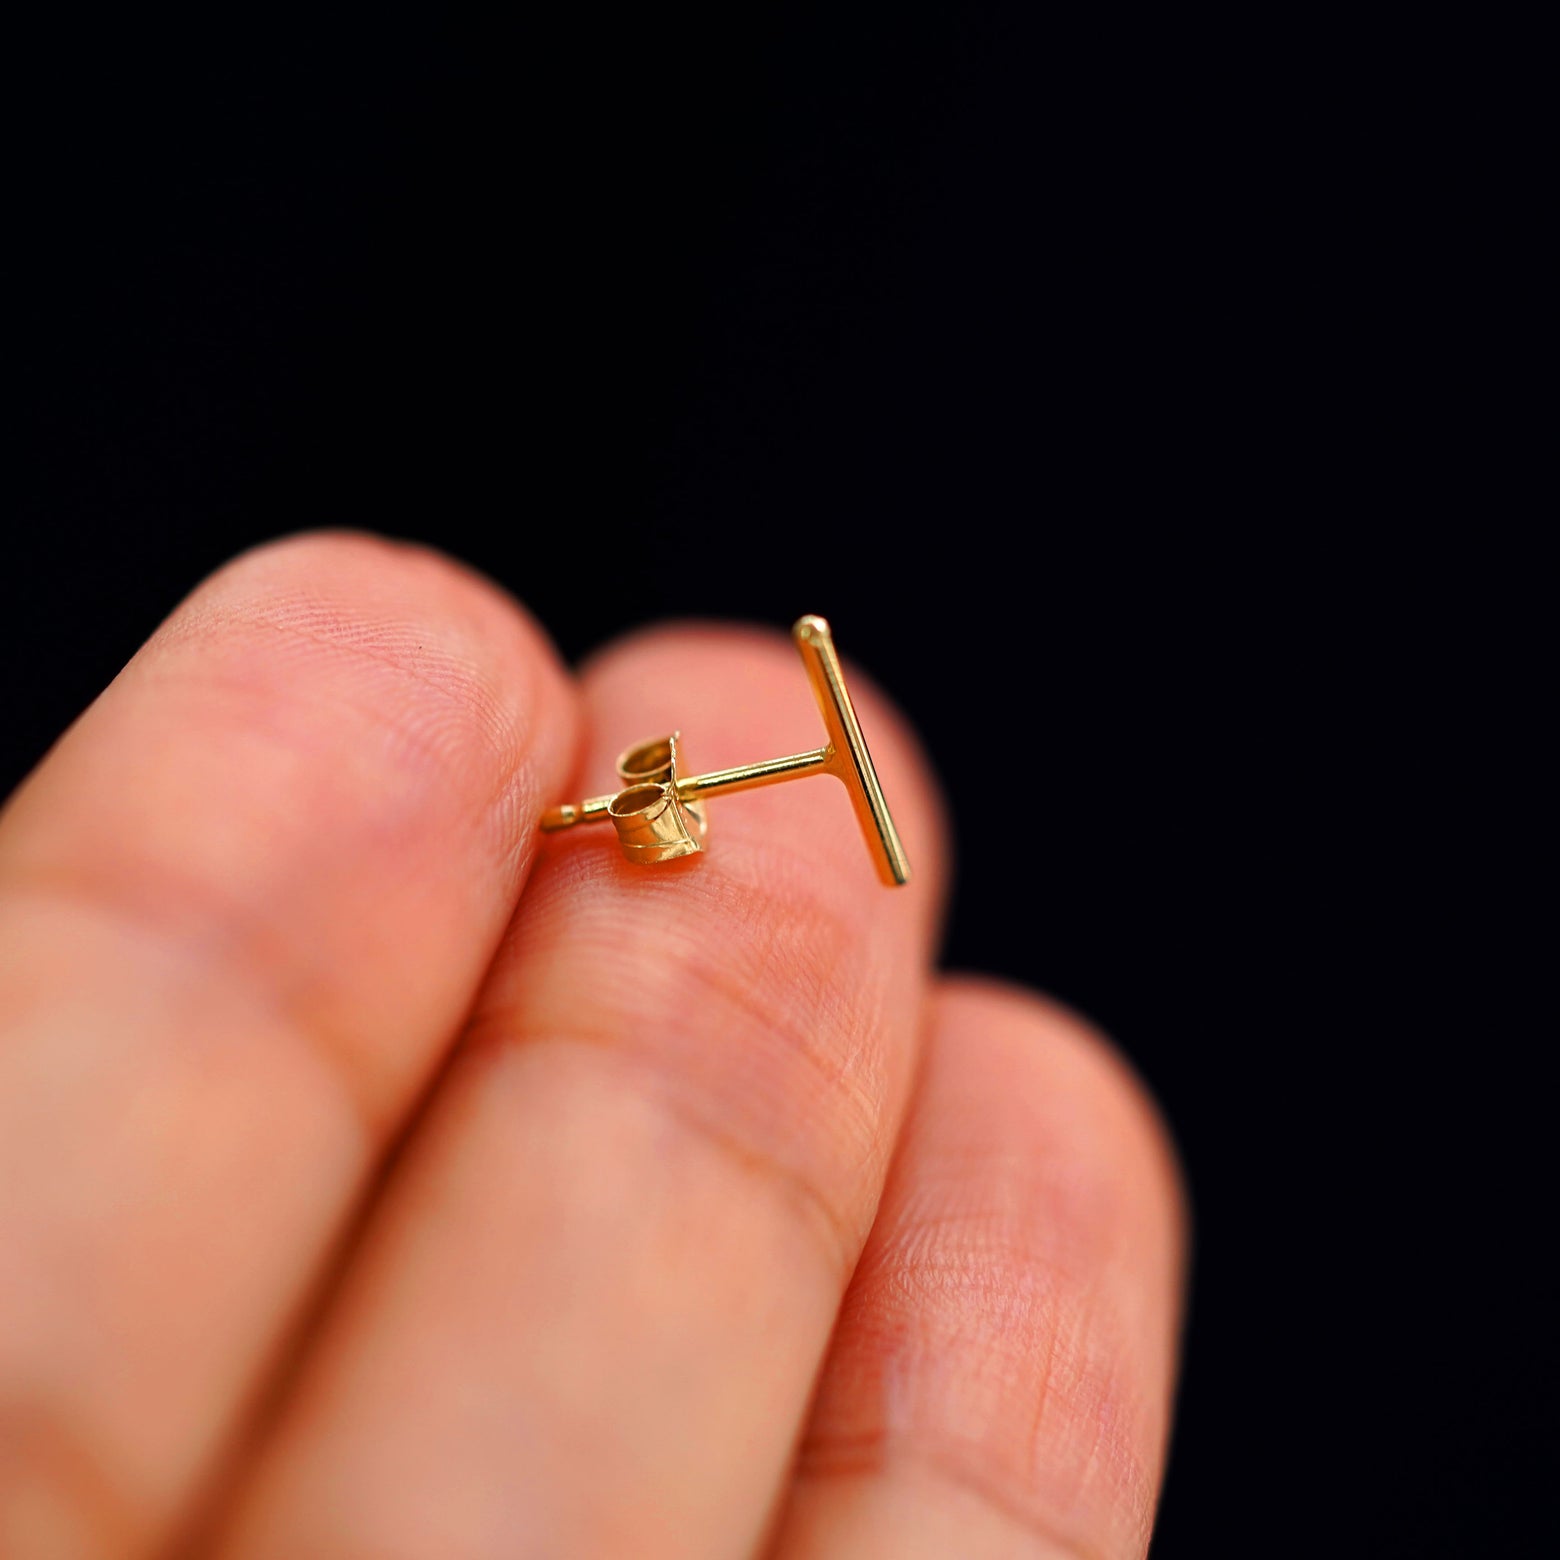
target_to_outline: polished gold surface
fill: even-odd
[[[817,750],[696,776],[678,774],[678,734],[638,744],[620,756],[617,768],[624,790],[549,809],[540,820],[543,831],[560,831],[580,823],[612,821],[627,860],[647,865],[701,851],[708,824],[703,805],[709,798],[820,774],[832,775],[844,784],[881,880],[891,886],[906,884],[911,872],[853,708],[826,620],[810,615],[798,620],[792,631],[830,741]]]
[[[640,745],[619,757],[618,772],[628,785],[612,798],[607,809],[626,859],[639,864],[652,864],[700,852],[707,824],[699,803],[684,803],[677,791],[677,732],[668,737]]]

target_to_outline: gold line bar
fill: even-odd
[[[811,614],[800,619],[792,630],[830,738],[834,761],[831,769],[846,785],[864,837],[885,885],[903,886],[910,878],[910,866],[892,819],[848,693],[827,621]]]

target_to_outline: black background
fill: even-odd
[[[948,782],[960,853],[947,959],[1051,988],[1114,1032],[1163,1102],[1189,1167],[1198,1232],[1187,1363],[1156,1556],[1555,1553],[1553,1379],[1534,1344],[1555,1303],[1538,1278],[1551,1232],[1515,1211],[1532,1182],[1514,1109],[1534,1042],[1443,922],[1487,911],[1452,880],[1470,843],[1452,778],[1490,735],[1466,652],[1476,592],[1468,534],[1427,522],[1424,490],[1452,477],[1418,418],[1475,309],[1425,274],[1423,220],[1452,158],[1444,119],[1398,93],[1407,46],[1103,20],[1090,30],[1017,5],[561,21],[496,23],[397,17],[310,33],[226,21],[205,32],[56,38],[16,57],[22,109],[5,209],[14,416],[5,479],[3,788],[14,784],[196,579],[250,542],[316,524],[367,527],[434,543],[487,570],[529,603],[572,657],[643,619],[687,613],[784,623],[814,610],[911,713]],[[617,543],[650,540],[655,569],[625,568]]]

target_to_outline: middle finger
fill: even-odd
[[[907,1091],[942,875],[934,790],[899,722],[859,685],[854,691],[917,874],[905,891],[881,888],[839,787],[796,783],[714,803],[708,853],[652,869],[626,864],[606,828],[557,842],[532,881],[461,1053],[369,1234],[363,1257],[241,1512],[238,1552],[516,1552],[578,1556],[735,1554],[761,1537],[848,1277],[870,1225]],[[678,629],[635,638],[598,660],[584,681],[593,732],[585,778],[601,779],[628,743],[681,725],[690,762],[710,769],[816,746],[819,720],[795,653],[781,641],[737,630]]]

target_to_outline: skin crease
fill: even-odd
[[[839,786],[819,778],[715,802],[707,854],[655,869],[629,867],[605,830],[540,842],[541,807],[599,789],[619,748],[679,726],[689,763],[709,769],[818,744],[810,693],[784,636],[714,626],[653,630],[610,647],[573,679],[518,605],[436,554],[354,535],[273,543],[218,572],[166,623],[0,813],[0,1553],[10,1556],[455,1556],[1141,1555],[1146,1549],[1169,1421],[1184,1239],[1179,1177],[1153,1109],[1109,1046],[1072,1015],[1008,986],[937,976],[933,964],[947,864],[936,784],[901,719],[857,671],[851,689],[916,874],[904,891],[879,887]]]

